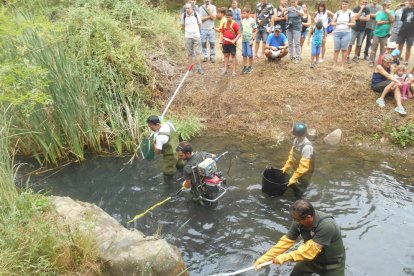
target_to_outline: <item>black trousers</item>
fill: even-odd
[[[367,57],[369,57],[369,49],[370,49],[373,36],[374,30],[369,29],[365,29],[365,32],[363,37],[361,46],[359,50],[358,57],[360,57],[361,49],[362,49],[362,45],[364,41],[365,38],[366,40],[364,54],[364,58]]]

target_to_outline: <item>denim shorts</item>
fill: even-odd
[[[334,32],[334,50],[336,51],[343,50],[347,50],[348,46],[350,42],[351,36],[351,32]]]
[[[268,33],[266,28],[263,27],[259,27],[256,36],[256,42],[259,43],[257,42],[263,41],[264,44],[265,42],[266,44],[267,40],[269,33]]]
[[[242,56],[245,57],[253,57],[253,46],[249,44],[251,43],[248,41],[243,41],[242,44]]]
[[[356,31],[353,29],[352,28],[351,35],[351,39],[349,45],[354,45],[356,40],[357,46],[361,46],[362,44],[363,38],[365,33],[365,29],[364,31]]]
[[[311,53],[312,56],[315,56],[320,55],[321,51],[321,49],[322,45],[316,45],[312,44]]]

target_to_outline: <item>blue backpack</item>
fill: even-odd
[[[333,32],[334,28],[332,25],[328,25],[332,22],[332,20],[329,16],[328,21],[327,34],[329,34]]]

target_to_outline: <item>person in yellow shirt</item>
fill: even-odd
[[[288,159],[285,164],[281,170],[285,173],[291,171],[293,172],[289,180],[288,187],[292,188],[296,196],[300,198],[303,193],[303,191],[307,186],[312,176],[314,169],[314,149],[311,143],[306,136],[307,134],[307,128],[306,124],[298,122],[294,125],[292,133],[295,137],[292,148],[289,153]]]
[[[345,264],[346,257],[340,229],[333,217],[320,211],[315,210],[311,203],[306,200],[297,200],[290,208],[290,213],[293,221],[287,234],[282,236],[276,245],[274,246],[255,262],[256,270],[261,269],[260,265],[264,263],[272,260],[274,264],[279,265],[289,262],[297,262],[290,276],[311,276],[314,272],[321,276],[344,276]],[[305,242],[295,250],[286,253],[295,243],[296,240],[300,235]]]

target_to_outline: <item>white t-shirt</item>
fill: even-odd
[[[317,13],[316,19],[316,22],[321,21],[323,23],[323,27],[326,29],[328,26],[328,11],[324,11],[326,12],[324,13],[321,12]]]
[[[172,124],[173,123],[168,122],[166,123],[161,125],[161,127],[158,132],[157,132],[154,134],[155,138],[155,148],[159,150],[162,150],[163,145],[167,143],[169,140],[169,136],[160,134],[159,135],[160,131],[162,134],[163,132],[170,133],[171,131],[171,127],[175,132],[176,130]]]
[[[199,24],[201,24],[202,23],[201,18],[199,14],[198,13],[196,18],[195,13],[195,11],[193,14],[189,15],[185,13],[184,12],[181,16],[181,22],[184,26],[185,32],[185,38],[196,38],[200,37],[200,31]],[[185,16],[185,23],[184,20],[184,14]]]
[[[351,27],[346,24],[349,23],[350,23],[352,18],[355,14],[350,10],[349,9],[345,12],[344,12],[341,10],[335,13],[334,17],[334,21],[336,18],[336,26],[334,30],[334,32],[351,32]]]

